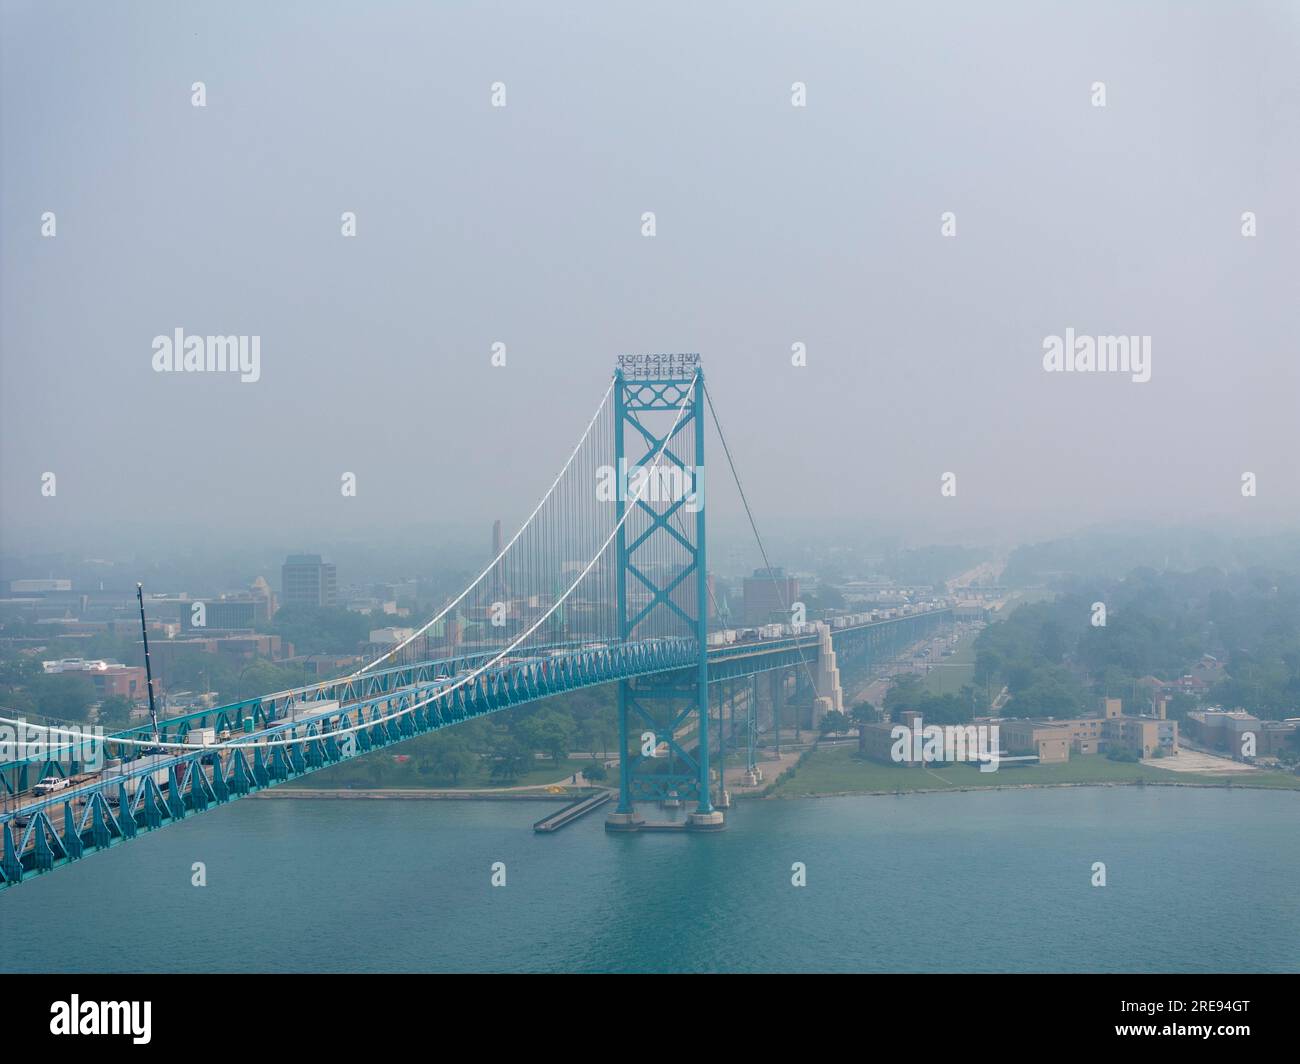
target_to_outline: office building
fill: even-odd
[[[321,555],[289,555],[282,567],[281,606],[302,606],[314,608],[333,607],[337,605],[337,577],[335,564],[322,562]]]
[[[791,608],[799,600],[800,586],[797,578],[786,576],[782,567],[774,567],[770,569],[756,569],[751,577],[743,578],[743,624],[750,625],[773,623],[791,623]]]

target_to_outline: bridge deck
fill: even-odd
[[[350,758],[483,715],[584,687],[698,667],[698,644],[690,639],[593,645],[507,661],[472,676],[489,657],[486,653],[392,669],[183,715],[160,722],[160,743],[184,743],[196,728],[215,728],[220,741],[202,749],[164,749],[124,762],[119,770],[67,773],[57,762],[30,757],[0,767],[9,803],[0,816],[0,889],[152,830]],[[818,655],[816,637],[800,636],[733,644],[708,651],[710,682],[793,666]],[[832,631],[832,640],[844,645],[874,632],[903,634],[933,625],[952,610],[942,609]],[[152,742],[150,727],[129,729],[104,739],[108,752],[128,753]],[[54,773],[72,777],[69,786],[48,795],[33,795],[25,785],[35,772],[37,778]],[[673,822],[661,830],[679,830]]]

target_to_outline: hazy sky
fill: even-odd
[[[757,514],[772,529],[890,528],[919,542],[998,534],[1014,538],[1111,519],[1221,520],[1248,526],[1300,521],[1300,205],[1300,4],[1276,3],[510,3],[4,3],[0,39],[0,503],[5,551],[75,541],[84,547],[129,522],[204,528],[213,539],[315,541],[426,522],[480,525],[523,517],[570,451],[621,352],[698,351]],[[176,330],[261,337],[261,379],[152,371],[152,339]],[[1151,336],[1151,379],[1043,371],[1043,340],[1065,332]],[[714,521],[735,520],[733,498],[717,491]],[[1241,498],[1242,472],[1258,474],[1258,498]],[[341,472],[358,474],[357,498],[340,496]],[[340,235],[342,211],[357,212],[357,237]],[[944,471],[957,472],[957,497],[939,496]],[[1255,211],[1258,236],[1242,237],[1242,212]],[[489,365],[495,341],[507,344],[507,366]],[[807,366],[791,366],[792,343],[807,344]],[[57,497],[40,494],[45,471],[57,473]],[[807,84],[807,107],[791,106],[795,81]],[[206,83],[206,107],[191,106],[193,82]],[[57,236],[41,236],[44,211],[56,213]],[[656,212],[656,236],[641,236],[644,211]],[[940,235],[945,211],[956,213],[956,236]],[[1105,107],[1093,106],[1093,82],[1105,82]],[[498,80],[508,105],[490,106]]]

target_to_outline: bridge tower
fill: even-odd
[[[621,355],[614,383],[614,465],[619,486],[616,515],[621,523],[615,543],[616,626],[623,641],[686,637],[697,641],[699,662],[691,669],[619,681],[617,706],[620,748],[620,789],[617,809],[606,818],[608,831],[636,831],[646,822],[636,812],[637,801],[659,801],[667,807],[695,803],[685,822],[693,830],[717,830],[723,826],[723,815],[712,806],[710,777],[707,636],[709,614],[704,497],[705,383],[698,355]]]

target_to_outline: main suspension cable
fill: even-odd
[[[206,745],[158,742],[104,737],[103,741],[121,745],[180,751],[201,750],[211,752],[223,749],[257,749],[297,745],[314,740],[348,735],[383,724],[410,714],[423,707],[446,697],[500,662],[550,618],[595,566],[636,507],[652,478],[646,476],[641,482],[634,497],[595,555],[565,592],[526,630],[492,659],[468,673],[462,678],[408,707],[362,723],[322,733],[317,736],[307,736],[278,740],[265,740],[233,738],[224,743]],[[657,468],[662,459],[669,440],[678,427],[696,388],[697,375],[681,401],[672,429],[665,437],[650,466],[651,472]],[[57,733],[58,729],[41,728],[36,725],[27,725],[48,734]],[[27,723],[0,717],[0,723]],[[84,741],[70,746],[84,745]]]

